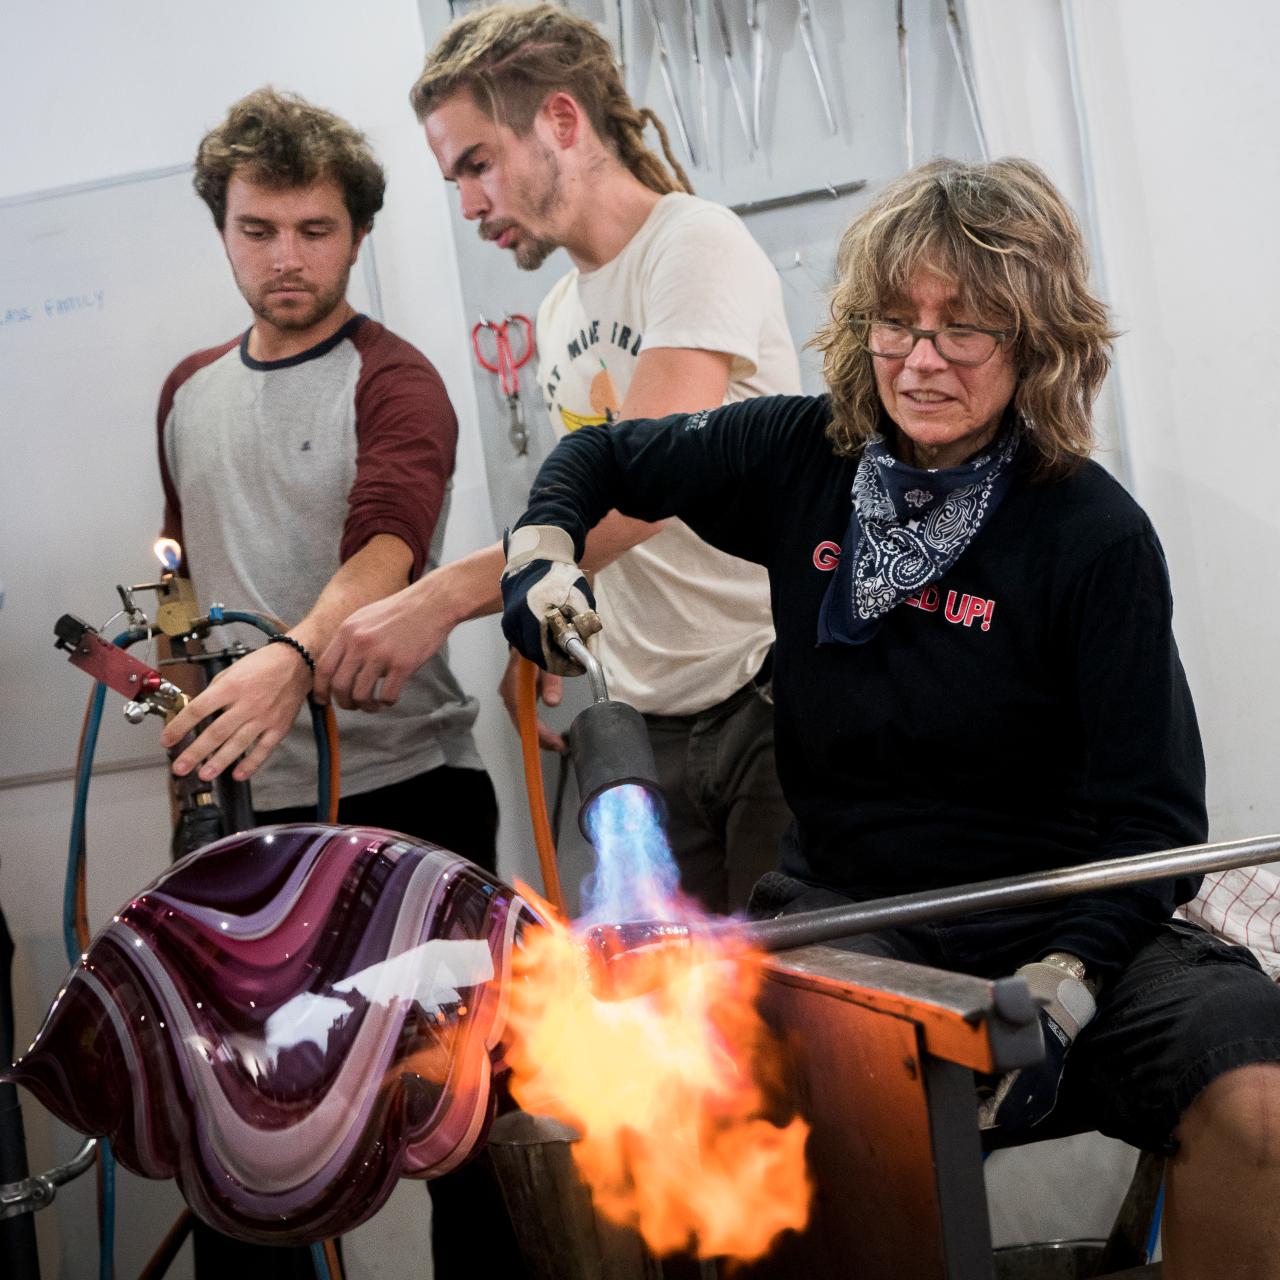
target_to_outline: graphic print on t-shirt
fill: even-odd
[[[598,320],[583,326],[567,343],[559,359],[550,369],[545,385],[548,411],[554,421],[558,418],[565,431],[571,432],[585,426],[605,425],[617,420],[621,413],[622,400],[608,366],[600,353],[601,325]],[[642,335],[630,326],[614,322],[604,340],[617,348],[630,367],[637,358],[642,344]],[[564,402],[575,398],[571,387],[580,395],[584,388],[590,413],[581,401],[571,407]],[[627,368],[627,382],[633,369]]]

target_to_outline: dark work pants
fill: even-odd
[[[443,766],[400,783],[340,799],[338,817],[340,824],[381,827],[436,844],[496,874],[497,805],[492,783],[484,771]],[[433,1206],[433,1259],[435,1280],[460,1280],[478,1275],[482,1259],[484,1273],[521,1280],[526,1272],[489,1155],[485,1150],[461,1168],[427,1183]],[[196,1280],[314,1280],[309,1248],[258,1246],[230,1239],[198,1222],[195,1230]],[[315,809],[307,807],[254,813],[260,825],[315,821]]]
[[[680,873],[681,887],[710,911],[721,913],[744,910],[756,879],[777,865],[780,837],[792,819],[775,772],[773,706],[755,685],[749,685],[704,712],[686,716],[644,716],[667,805],[667,838]]]

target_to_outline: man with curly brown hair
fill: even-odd
[[[229,767],[237,780],[253,779],[255,816],[262,823],[308,820],[315,815],[316,769],[312,731],[302,711],[317,660],[347,614],[416,580],[434,562],[456,449],[457,422],[442,380],[422,353],[347,302],[348,277],[383,200],[384,174],[362,135],[343,120],[294,96],[262,88],[239,102],[199,146],[194,186],[213,214],[234,278],[254,317],[245,333],[181,361],[164,385],[158,416],[166,534],[180,540],[198,598],[281,619],[288,628],[279,643],[266,643],[225,671],[166,728],[162,741],[172,746],[211,715],[213,720],[176,759],[173,772],[211,778]],[[471,737],[478,704],[459,689],[442,651],[415,673],[395,711],[380,719],[340,712],[342,764],[341,822],[390,828],[437,843],[495,872],[497,802]],[[437,1231],[466,1249],[477,1225],[519,1266],[497,1188],[484,1158],[431,1184]],[[312,1274],[307,1251],[259,1250],[209,1239],[201,1255],[220,1272],[259,1266],[265,1275]],[[437,1252],[437,1276],[462,1274]]]

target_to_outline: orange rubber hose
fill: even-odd
[[[329,1270],[330,1280],[344,1280],[345,1271],[334,1239],[326,1239],[323,1243],[324,1256]]]
[[[535,842],[542,874],[545,895],[559,913],[564,914],[564,904],[558,871],[555,846],[547,810],[537,726],[537,667],[522,656],[517,664],[517,721],[521,743],[526,786]]]
[[[138,1280],[155,1280],[165,1274],[193,1229],[194,1219],[190,1209],[185,1209],[176,1219],[143,1270],[139,1273]]]
[[[324,708],[325,731],[329,749],[329,799],[327,821],[331,824],[338,823],[338,809],[340,798],[340,756],[338,727],[334,710],[332,704],[326,704]]]

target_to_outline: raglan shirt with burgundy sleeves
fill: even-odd
[[[966,883],[1197,843],[1207,838],[1203,758],[1194,709],[1173,636],[1169,580],[1162,549],[1144,512],[1102,468],[1088,461],[1066,480],[1035,484],[1021,472],[989,521],[943,578],[888,613],[877,633],[863,645],[817,644],[818,617],[848,526],[856,458],[836,457],[825,432],[832,416],[827,398],[772,397],[654,422],[628,422],[568,436],[544,462],[521,523],[565,527],[580,554],[586,532],[609,508],[646,521],[677,515],[713,546],[768,568],[777,641],[773,669],[777,765],[796,828],[783,842],[782,869],[801,880],[862,899]],[[1047,911],[1043,950],[1076,953],[1103,976],[1119,969],[1199,881],[1189,878],[1083,895]]]
[[[293,626],[307,614],[339,567],[377,534],[394,534],[412,549],[414,579],[436,562],[456,444],[457,422],[440,377],[421,353],[372,319],[357,315],[330,338],[298,356],[271,362],[256,361],[248,352],[248,334],[179,363],[163,387],[159,409],[160,463],[165,495],[164,532],[180,541],[202,610],[213,604],[266,615]],[[470,734],[478,703],[462,693],[441,651],[410,678],[397,705],[378,715],[335,709],[339,721],[343,795],[359,794],[409,778],[441,765],[482,768]],[[316,747],[305,705],[292,730],[252,780],[254,806],[260,810],[314,804],[317,788]],[[254,648],[264,640],[259,632],[243,625],[222,629],[221,640],[239,639]]]

